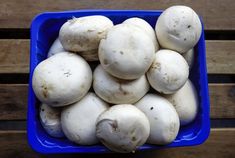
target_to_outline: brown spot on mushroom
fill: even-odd
[[[124,90],[123,94],[126,95],[129,93],[125,91]]]
[[[118,127],[118,125],[117,120],[113,120],[111,124],[110,122],[111,128],[112,126],[113,131],[117,131]]]
[[[108,65],[108,60],[107,59],[103,59],[103,61],[104,65]]]
[[[137,140],[135,136],[133,136],[132,139],[132,141],[136,141]]]
[[[40,87],[42,87],[42,94],[44,98],[47,98],[48,96],[48,89],[46,85],[44,84]]]
[[[122,84],[126,82],[122,80],[118,80],[119,86],[119,88],[120,92],[121,92],[125,95],[130,94],[122,88]]]
[[[174,78],[169,76],[166,77],[166,82],[169,84],[175,84],[178,80],[178,78]]]
[[[104,120],[99,121],[96,126],[99,127],[100,125],[101,124],[110,125],[111,129],[112,127],[112,132],[114,132],[118,130],[118,124],[117,120],[106,119],[102,119]],[[99,128],[95,129],[99,131]]]
[[[192,25],[188,25],[187,28],[190,28],[191,26]]]
[[[184,38],[184,42],[185,41],[188,39]]]
[[[153,64],[151,68],[154,69],[158,69],[160,72],[161,68],[161,64],[157,62]]]
[[[89,29],[88,28],[87,32],[93,32],[95,30]]]
[[[151,107],[150,110],[153,110],[155,108]]]
[[[72,75],[69,69],[68,71],[63,74],[67,77],[69,77],[71,75]]]
[[[122,51],[120,51],[120,54],[123,55],[125,53]]]

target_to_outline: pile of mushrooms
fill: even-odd
[[[54,42],[48,52],[48,58],[38,64],[34,71],[32,82],[34,92],[36,96],[41,103],[40,110],[40,121],[44,129],[50,136],[59,138],[64,136],[71,141],[80,145],[92,145],[101,143],[112,151],[124,153],[133,152],[145,143],[160,145],[164,145],[172,143],[176,138],[178,134],[180,126],[184,126],[193,122],[197,114],[199,106],[197,93],[192,82],[188,78],[194,62],[194,47],[200,38],[202,29],[199,17],[191,8],[184,6],[172,6],[164,11],[159,17],[156,22],[155,29],[145,20],[137,17],[129,18],[122,23],[114,26],[113,22],[108,18],[104,16],[98,15],[75,18],[74,17],[63,24],[59,32],[59,36]],[[90,67],[91,61],[100,61],[93,73]],[[150,86],[154,89],[150,92]]]

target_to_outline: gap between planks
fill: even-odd
[[[0,120],[24,120],[26,119],[27,107],[28,85],[26,84],[0,84],[0,101],[1,99],[0,108]],[[209,84],[210,100],[210,116],[212,119],[225,118],[223,119],[235,118],[235,83],[231,83],[229,84]]]
[[[39,154],[33,151],[28,145],[27,140],[26,131],[0,131],[0,157],[3,158],[15,157],[17,154],[17,157],[28,158],[35,157],[33,158],[45,157],[56,158],[69,157],[73,158],[77,157],[84,158],[94,157],[101,158],[109,158],[107,157],[117,158],[121,157],[128,158],[135,158],[144,157],[148,158],[152,157],[161,158],[193,158],[223,158],[234,157],[235,153],[235,128],[220,128],[216,129],[212,129],[209,137],[207,141],[203,144],[198,146],[188,147],[182,147],[166,149],[142,152],[137,152],[134,154],[75,154],[69,154],[45,155]]]
[[[30,56],[29,49],[29,40],[25,39],[0,39],[0,73],[28,73],[29,71],[29,54]],[[235,40],[231,40],[231,41],[226,40],[218,41],[208,40],[207,42],[206,40],[207,56],[207,61],[208,73],[211,74],[235,74]]]

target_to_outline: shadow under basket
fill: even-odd
[[[33,21],[31,27],[31,37],[30,60],[30,77],[29,84],[28,105],[27,128],[28,140],[31,147],[36,151],[42,153],[101,153],[110,152],[106,147],[101,144],[90,146],[82,146],[75,144],[64,138],[53,138],[47,134],[41,125],[39,118],[39,103],[32,89],[32,78],[34,69],[42,60],[46,59],[48,50],[53,42],[58,36],[60,27],[69,19],[73,17],[79,17],[93,15],[102,15],[111,19],[114,24],[118,24],[131,17],[138,17],[147,21],[154,28],[157,19],[162,12],[163,11],[156,11],[118,10],[77,10],[79,11],[55,12],[49,12],[38,15]],[[174,147],[191,146],[201,144],[208,138],[210,130],[209,105],[209,100],[207,76],[204,31],[203,29],[200,39],[195,48],[195,58],[193,67],[190,73],[190,79],[195,86],[199,99],[199,110],[196,119],[189,125],[181,127],[176,139],[170,144],[163,146],[145,144],[137,149],[139,150],[149,150]]]

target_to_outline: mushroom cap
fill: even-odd
[[[194,47],[198,41],[201,35],[202,29],[201,23],[199,18],[197,14],[190,7],[184,6],[172,6],[165,10],[159,17],[156,23],[155,29],[158,41],[161,47],[164,48],[174,50],[180,53],[182,53],[186,52]]]
[[[71,53],[75,53],[81,56],[87,61],[98,61],[98,50],[96,49],[92,50],[91,50],[79,52],[69,52]],[[47,58],[48,58],[56,54],[64,52],[69,53],[65,51],[58,37],[51,46],[48,52]]]
[[[196,117],[199,105],[198,104],[198,98],[197,93],[194,86],[193,85],[189,79],[181,89],[180,89],[175,93],[171,95],[165,95],[165,96],[174,106],[178,114],[180,120],[180,124],[182,125],[186,125],[192,122],[195,118]]]
[[[108,148],[113,151],[124,153],[132,152],[136,150],[137,148],[145,143],[149,135],[150,129],[149,122],[147,118],[144,113],[142,113],[139,109],[132,105],[128,104],[119,104],[121,105],[117,105],[113,106],[99,116],[97,120],[96,127],[96,134],[100,141]]]
[[[179,118],[177,113],[175,109],[171,103],[166,99],[162,97],[155,94],[147,94],[139,101],[135,104],[137,108],[139,108],[148,117],[150,124],[150,135],[146,143],[162,145],[168,144],[175,140],[179,130],[180,124]]]
[[[185,59],[187,62],[189,66],[190,71],[191,70],[193,66],[194,60],[194,49],[193,48],[191,49],[185,53],[182,54],[182,55]]]
[[[98,139],[96,137],[96,121],[99,115],[103,112],[109,108],[108,104],[103,101],[99,98],[93,93],[89,92],[87,95],[78,102],[64,108],[61,114],[61,122],[64,133],[69,140],[78,144],[83,145],[92,145],[98,143]]]
[[[154,45],[150,37],[143,31],[139,28],[129,24],[119,24],[110,29],[107,34],[106,38],[101,40],[99,47],[98,53],[99,59],[103,68],[110,74],[118,78],[123,79],[136,79],[144,75],[152,63],[155,51]]]
[[[92,50],[91,50],[80,52],[78,52],[76,53],[83,57],[86,61],[98,61],[99,60],[98,57],[98,50],[96,49]]]
[[[114,77],[105,72],[101,65],[99,65],[95,70],[93,75],[93,87],[96,94],[101,98],[107,102],[115,104],[125,104],[123,103],[129,104],[137,102],[140,99],[148,92],[150,86],[145,75],[144,75],[137,79],[133,80],[122,80]]]
[[[69,20],[63,24],[60,30],[59,34],[59,38],[65,50],[72,51],[76,52],[93,50],[98,48],[100,40],[106,36],[108,30],[112,27],[113,27],[113,22],[109,19],[107,17],[98,15],[93,15],[95,16],[87,16],[78,18],[74,18]]]
[[[130,24],[138,27],[144,31],[145,31],[146,34],[149,35],[149,36],[153,42],[155,47],[155,51],[159,50],[159,45],[157,41],[156,35],[154,30],[150,24],[144,20],[140,18],[134,17],[132,18],[130,18],[124,21],[123,23],[126,24]]]
[[[153,63],[147,73],[147,77],[150,84],[154,89],[161,93],[167,94],[171,94],[175,92],[183,86],[187,80],[189,75],[189,68],[187,63],[183,57],[178,53],[174,51],[170,50],[160,50],[155,54],[155,58]]]
[[[61,109],[59,108],[53,108],[45,104],[41,104],[40,108],[40,112],[39,117],[40,115],[40,121],[43,127],[50,136],[55,137],[59,137],[57,138],[64,137],[64,134],[61,127],[61,123],[60,119]]]
[[[92,81],[92,72],[87,62],[81,57],[75,54],[71,53],[59,53],[45,60],[38,64],[34,71],[33,76],[32,83],[34,92],[38,99],[42,102],[54,107],[63,106],[73,103],[81,99],[88,91],[91,85]]]
[[[48,52],[47,58],[48,58],[58,53],[65,52],[65,51],[60,41],[59,42],[59,38],[57,38],[53,43],[50,48]]]

